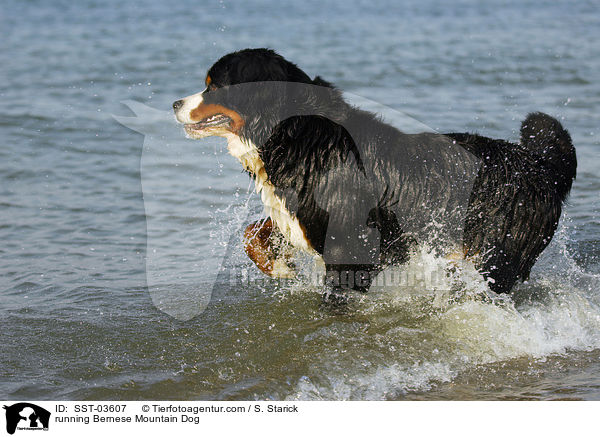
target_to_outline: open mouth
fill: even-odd
[[[199,131],[209,128],[224,126],[228,126],[232,122],[231,118],[223,114],[219,113],[206,118],[200,121],[195,123],[185,124],[186,130]]]

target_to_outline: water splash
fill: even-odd
[[[297,381],[289,399],[396,399],[410,392],[422,392],[451,381],[461,374],[479,366],[519,359],[534,362],[555,355],[566,356],[577,351],[589,351],[600,347],[600,310],[595,292],[600,285],[600,277],[585,272],[575,262],[566,249],[568,230],[564,224],[534,270],[530,281],[521,285],[509,296],[500,296],[488,290],[484,279],[467,262],[457,268],[455,262],[436,256],[429,247],[421,247],[411,261],[401,268],[414,276],[443,268],[449,272],[437,286],[423,289],[416,286],[376,287],[356,302],[352,319],[365,322],[361,328],[349,329],[347,321],[336,321],[324,331],[305,338],[307,342],[319,343],[320,356],[315,358],[310,371]]]

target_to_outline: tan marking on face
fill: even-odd
[[[192,121],[197,122],[217,114],[223,114],[231,118],[231,131],[235,133],[239,132],[239,131],[244,124],[244,121],[240,115],[235,111],[218,104],[207,104],[201,103],[190,112],[190,118]]]
[[[206,77],[205,84],[207,88],[210,84],[211,84],[212,80],[210,76],[208,74]]]

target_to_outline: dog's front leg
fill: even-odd
[[[291,248],[288,243],[284,241],[283,235],[273,223],[270,217],[248,225],[244,233],[244,244],[246,253],[262,272],[272,277],[283,278],[292,278],[296,275],[293,268]]]
[[[326,264],[325,283],[326,289],[322,296],[325,303],[330,303],[335,305],[347,303],[349,296],[352,291],[367,292],[371,284],[379,269],[376,265],[368,264]]]

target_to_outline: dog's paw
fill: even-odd
[[[270,274],[271,277],[285,279],[292,279],[296,277],[296,273],[295,266],[292,262],[288,261],[283,258],[277,258],[273,263],[272,268]]]
[[[344,308],[347,306],[351,299],[350,293],[346,290],[339,288],[327,288],[322,294],[322,305],[332,308]]]

